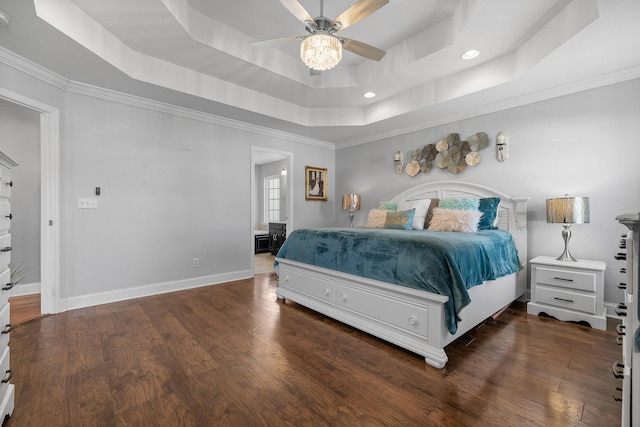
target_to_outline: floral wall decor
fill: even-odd
[[[414,176],[421,172],[428,173],[435,166],[441,169],[445,169],[454,174],[458,174],[464,170],[469,166],[474,166],[479,163],[481,158],[479,151],[489,145],[489,139],[487,134],[482,131],[473,135],[466,141],[461,141],[458,133],[453,133],[435,143],[430,143],[419,149],[415,150],[410,153],[410,160],[406,165],[405,171],[410,176]]]

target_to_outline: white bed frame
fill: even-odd
[[[395,202],[426,198],[501,197],[498,219],[498,227],[513,234],[521,262],[525,267],[523,271],[472,287],[469,291],[472,302],[461,311],[456,334],[451,335],[446,327],[444,304],[449,297],[420,290],[413,289],[284,259],[278,258],[280,282],[276,293],[279,300],[289,299],[318,312],[423,356],[427,364],[443,369],[448,359],[444,347],[515,300],[523,296],[526,290],[527,232],[526,226],[528,197],[512,197],[490,188],[470,183],[443,181],[419,185],[403,192],[390,200]]]

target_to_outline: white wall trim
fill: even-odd
[[[167,103],[120,92],[74,81],[70,81],[67,90],[69,92],[120,103],[183,117],[244,131],[291,141],[333,150],[335,145],[329,142],[301,136],[278,130],[248,123]]]
[[[41,184],[41,313],[58,313],[60,306],[60,187],[59,153],[60,135],[60,116],[59,109],[22,95],[0,87],[0,98],[36,111],[40,113]]]
[[[11,291],[10,297],[15,297],[20,296],[37,294],[41,293],[41,286],[40,282],[31,283],[19,284],[13,287]]]
[[[70,80],[63,77],[58,74],[43,67],[0,46],[0,62],[4,63],[9,66],[15,69],[25,73],[42,81],[58,88],[65,90]]]
[[[240,130],[314,146],[334,150],[336,145],[329,142],[301,136],[286,132],[223,117],[167,103],[107,89],[67,79],[0,46],[0,62],[34,77],[44,82],[70,93],[74,93],[146,109],[174,115]]]
[[[176,281],[164,282],[124,289],[91,294],[68,298],[64,310],[70,310],[144,297],[213,285],[245,279],[253,277],[251,270],[244,270],[235,272],[215,275],[205,276]]]

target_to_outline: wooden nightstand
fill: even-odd
[[[580,260],[573,262],[558,261],[553,257],[540,256],[533,259],[529,262],[531,273],[531,300],[527,305],[527,313],[532,314],[545,313],[563,321],[584,321],[589,323],[593,328],[606,330],[606,310],[604,306],[604,272],[606,268],[606,263],[600,261]]]

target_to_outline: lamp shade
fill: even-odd
[[[310,68],[321,71],[330,69],[339,63],[342,58],[342,43],[338,38],[330,34],[320,33],[316,33],[308,36],[302,41],[300,54],[302,61]]]
[[[360,210],[360,205],[361,199],[360,195],[356,194],[345,194],[342,198],[342,208],[345,210]]]
[[[578,224],[590,222],[590,203],[588,197],[566,197],[562,198],[546,199],[546,209],[547,223]]]

